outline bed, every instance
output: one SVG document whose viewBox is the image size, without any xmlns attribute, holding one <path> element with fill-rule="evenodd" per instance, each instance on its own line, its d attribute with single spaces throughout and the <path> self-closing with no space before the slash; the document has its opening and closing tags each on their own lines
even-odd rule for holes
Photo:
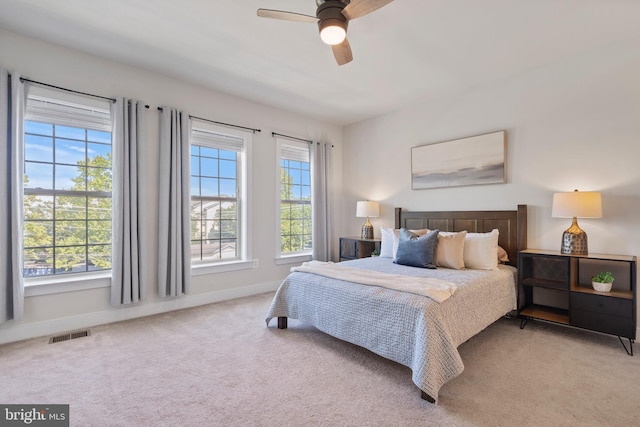
<svg viewBox="0 0 640 427">
<path fill-rule="evenodd" d="M 372 278 L 376 273 L 383 277 L 413 276 L 420 280 L 454 283 L 455 293 L 439 302 L 434 298 L 390 287 L 356 283 L 346 274 L 342 279 L 327 277 L 311 270 L 294 267 L 277 291 L 267 313 L 267 327 L 273 318 L 277 318 L 277 328 L 287 329 L 287 319 L 292 318 L 311 324 L 319 330 L 342 340 L 361 346 L 381 356 L 406 366 L 412 370 L 412 381 L 421 391 L 421 397 L 434 404 L 437 400 L 439 390 L 444 384 L 462 373 L 464 365 L 456 348 L 503 316 L 514 312 L 516 305 L 516 267 L 518 250 L 526 249 L 527 205 L 518 205 L 517 210 L 495 211 L 446 211 L 432 212 L 395 210 L 395 228 L 413 230 L 430 229 L 453 234 L 464 231 L 480 236 L 498 230 L 498 244 L 506 252 L 509 261 L 502 263 L 494 270 L 438 268 L 434 269 L 418 268 L 394 263 L 392 258 L 373 257 L 347 261 L 334 265 L 335 269 L 343 268 L 352 273 L 371 271 Z"/>
</svg>

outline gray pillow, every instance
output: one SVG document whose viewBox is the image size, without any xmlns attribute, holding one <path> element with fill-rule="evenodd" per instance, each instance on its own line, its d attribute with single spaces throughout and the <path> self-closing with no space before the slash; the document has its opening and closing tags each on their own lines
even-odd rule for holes
<svg viewBox="0 0 640 427">
<path fill-rule="evenodd" d="M 400 231 L 399 242 L 395 263 L 405 265 L 423 268 L 435 269 L 434 260 L 435 249 L 437 244 L 437 237 L 440 230 L 433 230 L 423 236 L 419 236 L 406 229 L 402 228 Z"/>
</svg>

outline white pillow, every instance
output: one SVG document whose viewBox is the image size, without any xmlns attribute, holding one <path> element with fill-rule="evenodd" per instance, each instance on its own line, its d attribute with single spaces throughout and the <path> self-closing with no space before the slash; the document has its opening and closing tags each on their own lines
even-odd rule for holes
<svg viewBox="0 0 640 427">
<path fill-rule="evenodd" d="M 400 230 L 382 226 L 380 227 L 381 233 L 381 242 L 380 257 L 391 258 L 395 260 L 399 243 Z M 423 229 L 419 230 L 408 230 L 419 236 L 426 235 L 429 231 L 428 229 Z"/>
<path fill-rule="evenodd" d="M 438 237 L 434 262 L 436 266 L 454 269 L 461 269 L 465 268 L 464 255 L 464 248 L 467 231 L 463 231 L 461 232 L 439 232 Z"/>
<path fill-rule="evenodd" d="M 400 231 L 390 228 L 380 226 L 381 236 L 381 245 L 380 252 L 379 256 L 386 258 L 394 258 L 394 237 L 395 231 Z M 397 246 L 395 248 L 397 251 Z"/>
<path fill-rule="evenodd" d="M 498 246 L 499 230 L 495 229 L 488 233 L 467 233 L 464 245 L 464 264 L 466 268 L 475 269 L 494 270 L 498 269 Z"/>
</svg>

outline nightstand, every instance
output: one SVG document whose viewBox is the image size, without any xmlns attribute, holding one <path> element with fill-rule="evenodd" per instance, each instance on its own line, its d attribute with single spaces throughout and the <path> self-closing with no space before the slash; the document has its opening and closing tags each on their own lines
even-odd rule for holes
<svg viewBox="0 0 640 427">
<path fill-rule="evenodd" d="M 376 250 L 379 254 L 381 241 L 380 239 L 364 239 L 357 237 L 340 237 L 340 245 L 339 260 L 342 261 L 370 257 L 373 251 Z"/>
<path fill-rule="evenodd" d="M 518 313 L 523 319 L 521 325 L 523 329 L 529 319 L 539 319 L 618 336 L 628 354 L 633 356 L 633 344 L 636 333 L 636 271 L 637 261 L 635 256 L 601 254 L 575 255 L 562 254 L 558 251 L 552 251 L 527 249 L 518 253 Z M 593 289 L 590 279 L 600 271 L 611 271 L 615 278 L 611 292 L 600 292 Z M 628 338 L 630 347 L 628 350 L 622 339 Z"/>
</svg>

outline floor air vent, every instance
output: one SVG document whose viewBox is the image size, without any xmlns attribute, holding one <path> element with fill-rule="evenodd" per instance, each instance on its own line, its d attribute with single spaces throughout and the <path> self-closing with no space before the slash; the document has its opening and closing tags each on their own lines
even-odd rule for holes
<svg viewBox="0 0 640 427">
<path fill-rule="evenodd" d="M 90 330 L 86 330 L 82 331 L 78 331 L 64 334 L 52 337 L 50 337 L 49 344 L 51 344 L 70 340 L 74 339 L 79 338 L 90 336 Z"/>
</svg>

